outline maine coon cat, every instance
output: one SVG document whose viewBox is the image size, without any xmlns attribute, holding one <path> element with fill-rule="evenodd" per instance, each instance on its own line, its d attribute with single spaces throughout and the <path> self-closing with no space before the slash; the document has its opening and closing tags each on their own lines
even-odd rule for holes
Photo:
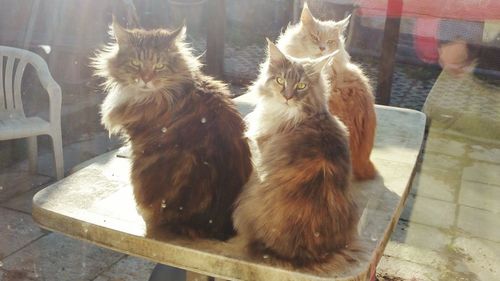
<svg viewBox="0 0 500 281">
<path fill-rule="evenodd" d="M 302 58 L 309 57 L 315 58 L 326 55 L 338 50 L 338 54 L 334 57 L 333 62 L 327 70 L 331 86 L 328 96 L 329 109 L 332 114 L 337 116 L 348 127 L 353 173 L 356 179 L 363 180 L 375 178 L 376 170 L 370 159 L 370 155 L 373 147 L 376 128 L 376 119 L 373 93 L 367 77 L 358 66 L 350 61 L 350 57 L 345 48 L 344 32 L 349 22 L 349 17 L 338 22 L 332 21 L 321 21 L 313 17 L 306 3 L 304 3 L 300 23 L 289 27 L 280 37 L 277 43 L 278 47 L 291 56 Z"/>
<path fill-rule="evenodd" d="M 356 234 L 357 214 L 350 186 L 351 168 L 347 135 L 344 126 L 328 112 L 325 95 L 326 87 L 320 71 L 330 57 L 312 60 L 306 59 L 294 59 L 283 54 L 274 44 L 269 41 L 269 57 L 263 66 L 259 77 L 250 90 L 260 98 L 256 108 L 248 117 L 249 129 L 247 133 L 250 139 L 257 144 L 259 156 L 256 160 L 254 173 L 238 199 L 233 217 L 237 231 L 247 241 L 250 252 L 258 255 L 271 256 L 275 260 L 298 267 L 313 269 L 320 264 L 329 262 L 336 252 L 340 252 L 346 248 Z"/>
<path fill-rule="evenodd" d="M 235 233 L 231 218 L 234 202 L 252 171 L 251 156 L 248 144 L 244 136 L 245 124 L 229 97 L 229 92 L 225 85 L 201 73 L 199 63 L 184 42 L 185 27 L 171 31 L 163 29 L 152 30 L 126 29 L 114 21 L 113 32 L 117 42 L 99 52 L 94 61 L 97 74 L 105 79 L 108 93 L 102 105 L 102 123 L 112 134 L 124 134 L 131 142 L 132 154 L 131 181 L 138 209 L 145 221 L 149 231 L 160 228 L 191 237 L 207 237 L 225 240 Z"/>
</svg>

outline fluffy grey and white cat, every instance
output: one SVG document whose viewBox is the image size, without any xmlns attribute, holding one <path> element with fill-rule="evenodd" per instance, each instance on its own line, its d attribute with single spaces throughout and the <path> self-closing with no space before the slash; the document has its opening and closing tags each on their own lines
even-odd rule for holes
<svg viewBox="0 0 500 281">
<path fill-rule="evenodd" d="M 355 205 L 351 191 L 351 165 L 349 155 L 348 141 L 345 128 L 337 119 L 328 112 L 325 95 L 328 83 L 320 72 L 330 58 L 329 56 L 316 59 L 295 59 L 284 55 L 273 43 L 269 42 L 269 57 L 263 66 L 258 79 L 250 90 L 260 98 L 255 110 L 248 116 L 249 128 L 247 135 L 258 145 L 259 156 L 254 173 L 238 200 L 233 217 L 236 228 L 240 235 L 246 239 L 250 251 L 258 256 L 269 255 L 269 262 L 318 272 L 327 271 L 350 262 L 351 255 L 345 255 L 347 245 L 353 245 L 356 235 L 357 218 Z"/>
</svg>

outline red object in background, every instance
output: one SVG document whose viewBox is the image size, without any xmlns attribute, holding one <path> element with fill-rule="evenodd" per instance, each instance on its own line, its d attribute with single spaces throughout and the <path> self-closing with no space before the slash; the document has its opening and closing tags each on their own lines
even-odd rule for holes
<svg viewBox="0 0 500 281">
<path fill-rule="evenodd" d="M 359 16 L 398 17 L 408 17 L 416 19 L 414 30 L 414 45 L 417 56 L 423 61 L 429 63 L 433 63 L 437 62 L 439 58 L 438 47 L 438 35 L 439 23 L 441 19 L 450 19 L 464 21 L 470 21 L 483 22 L 486 20 L 496 20 L 500 19 L 500 0 L 354 0 L 358 7 L 357 12 Z"/>
<path fill-rule="evenodd" d="M 400 0 L 357 0 L 355 1 L 359 8 L 359 16 L 378 16 L 399 17 L 420 17 L 424 16 L 431 17 L 452 19 L 474 21 L 480 21 L 496 19 L 500 19 L 500 0 L 408 0 L 404 1 L 401 13 L 396 9 L 388 8 L 388 1 L 393 2 L 400 2 Z"/>
<path fill-rule="evenodd" d="M 437 34 L 440 20 L 436 18 L 417 18 L 415 23 L 413 36 L 414 40 L 414 45 L 416 53 L 419 59 L 427 63 L 433 63 L 437 62 L 439 58 L 438 47 L 438 43 Z"/>
</svg>

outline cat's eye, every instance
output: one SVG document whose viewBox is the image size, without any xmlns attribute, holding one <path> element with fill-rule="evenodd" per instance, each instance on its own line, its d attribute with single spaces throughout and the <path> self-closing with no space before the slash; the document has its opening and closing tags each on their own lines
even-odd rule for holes
<svg viewBox="0 0 500 281">
<path fill-rule="evenodd" d="M 156 65 L 155 63 L 154 69 L 157 70 L 161 70 L 165 68 L 165 64 L 161 63 L 157 63 Z"/>
<path fill-rule="evenodd" d="M 278 77 L 277 76 L 276 81 L 279 85 L 284 85 L 285 81 L 282 77 Z"/>
<path fill-rule="evenodd" d="M 296 89 L 301 90 L 305 89 L 307 85 L 305 83 L 301 82 L 300 82 L 296 84 Z"/>
<path fill-rule="evenodd" d="M 132 59 L 134 60 L 130 60 L 132 61 L 130 62 L 132 66 L 136 67 L 140 67 L 142 63 L 138 60 L 136 59 Z"/>
<path fill-rule="evenodd" d="M 328 39 L 327 44 L 331 45 L 336 43 L 335 40 L 329 40 Z"/>
<path fill-rule="evenodd" d="M 313 41 L 318 42 L 319 42 L 319 37 L 316 35 L 312 33 L 310 33 L 311 38 L 312 36 Z"/>
</svg>

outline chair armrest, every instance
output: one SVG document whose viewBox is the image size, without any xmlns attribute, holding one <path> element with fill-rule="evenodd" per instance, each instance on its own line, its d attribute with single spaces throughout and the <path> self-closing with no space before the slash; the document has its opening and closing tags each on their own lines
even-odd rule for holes
<svg viewBox="0 0 500 281">
<path fill-rule="evenodd" d="M 50 105 L 50 123 L 57 126 L 61 127 L 61 115 L 62 99 L 62 95 L 60 86 L 54 81 L 51 81 L 46 88 L 47 91 L 49 95 Z"/>
<path fill-rule="evenodd" d="M 16 58 L 20 60 L 19 62 L 24 71 L 24 65 L 29 64 L 33 66 L 42 85 L 49 95 L 50 108 L 50 114 L 49 119 L 52 127 L 61 127 L 61 116 L 62 96 L 60 87 L 51 75 L 47 64 L 45 60 L 37 54 L 30 51 L 6 46 L 0 46 L 0 51 L 2 55 Z"/>
<path fill-rule="evenodd" d="M 45 62 L 42 64 L 34 64 L 37 74 L 42 85 L 47 92 L 49 96 L 50 108 L 50 123 L 57 126 L 60 126 L 61 118 L 61 114 L 62 96 L 61 89 L 57 82 L 53 79 L 47 66 Z"/>
</svg>

